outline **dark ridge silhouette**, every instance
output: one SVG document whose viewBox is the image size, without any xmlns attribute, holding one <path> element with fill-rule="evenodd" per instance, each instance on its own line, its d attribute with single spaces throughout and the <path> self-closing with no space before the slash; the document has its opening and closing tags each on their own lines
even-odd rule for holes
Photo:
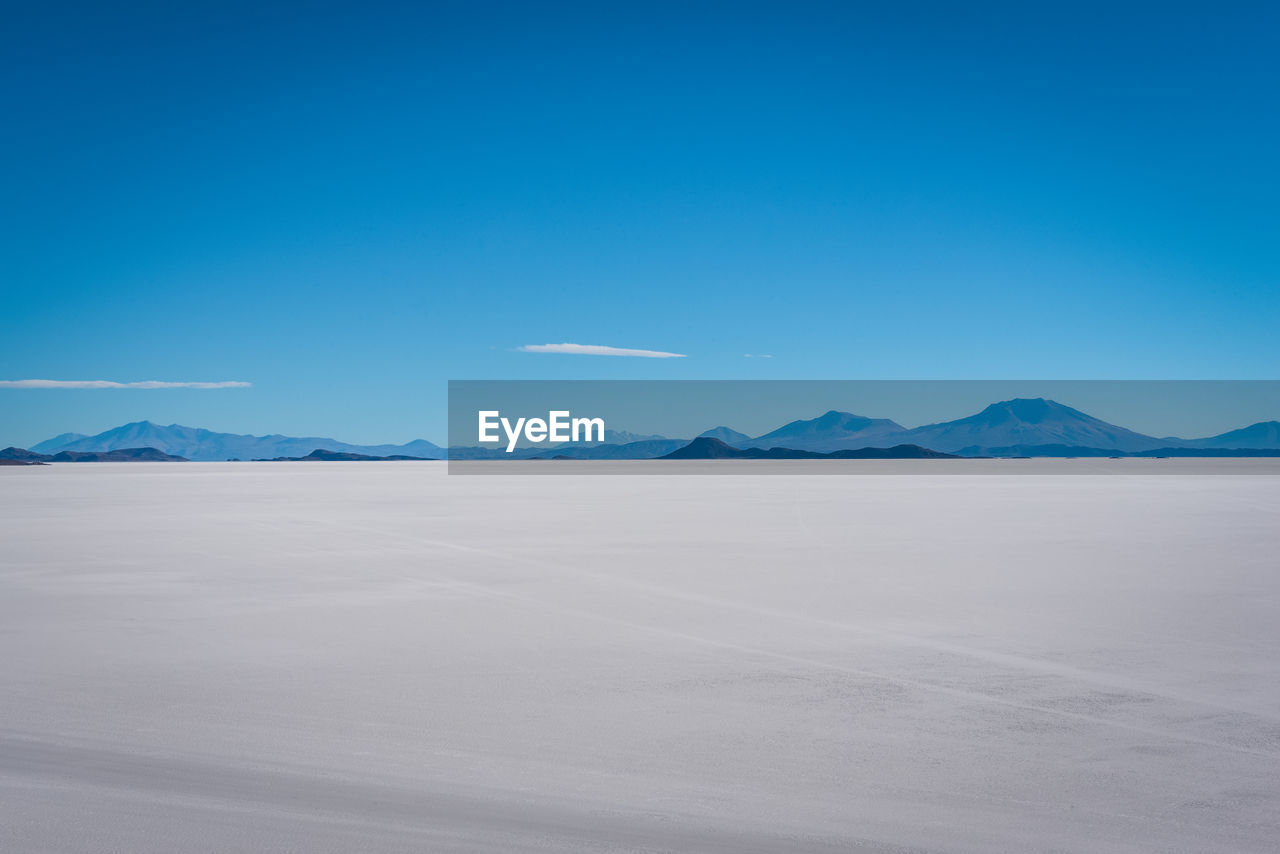
<svg viewBox="0 0 1280 854">
<path fill-rule="evenodd" d="M 306 456 L 300 457 L 279 457 L 254 461 L 295 462 L 322 461 L 425 461 L 433 458 L 398 455 L 376 456 L 349 452 L 333 451 L 322 449 L 316 449 Z"/>
<path fill-rule="evenodd" d="M 562 455 L 581 460 L 619 460 L 654 459 L 685 446 L 687 439 L 656 439 L 631 442 L 623 445 L 611 444 L 584 444 L 560 445 L 550 448 L 522 447 L 509 454 L 503 448 L 452 446 L 447 450 L 451 460 L 517 460 L 546 459 L 550 456 Z"/>
<path fill-rule="evenodd" d="M 42 462 L 51 459 L 49 455 L 43 454 L 28 450 L 11 446 L 0 451 L 0 460 L 7 460 L 15 462 Z"/>
<path fill-rule="evenodd" d="M 935 459 L 958 458 L 954 455 L 935 451 L 915 445 L 899 445 L 889 448 L 867 448 L 842 450 L 825 453 L 777 447 L 766 450 L 758 448 L 736 448 L 718 439 L 710 437 L 700 437 L 682 448 L 659 458 L 668 460 L 719 459 L 784 460 L 797 459 Z"/>
<path fill-rule="evenodd" d="M 63 451 L 49 457 L 49 462 L 188 462 L 185 457 L 167 454 L 155 448 L 143 447 L 91 452 L 79 452 Z"/>
<path fill-rule="evenodd" d="M 1261 458 L 1266 457 L 1280 457 L 1280 449 L 1252 448 L 1201 448 L 1167 447 L 1138 451 L 1122 451 L 1113 449 L 1055 444 L 1041 445 L 1018 445 L 995 447 L 970 446 L 959 450 L 958 455 L 968 457 L 1045 457 L 1060 458 L 1183 457 L 1188 458 L 1223 457 Z"/>
<path fill-rule="evenodd" d="M 0 461 L 8 461 L 3 464 L 27 463 L 31 464 L 53 462 L 186 462 L 185 458 L 168 454 L 151 447 L 130 448 L 96 452 L 71 452 L 65 451 L 50 455 L 12 447 L 0 451 Z"/>
</svg>

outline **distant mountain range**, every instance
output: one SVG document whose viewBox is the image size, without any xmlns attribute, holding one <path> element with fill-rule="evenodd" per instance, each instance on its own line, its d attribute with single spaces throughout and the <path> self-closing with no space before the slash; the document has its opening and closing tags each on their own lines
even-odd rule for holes
<svg viewBox="0 0 1280 854">
<path fill-rule="evenodd" d="M 418 458 L 442 458 L 445 450 L 425 440 L 417 440 L 401 445 L 354 445 L 329 438 L 291 437 L 276 434 L 261 436 L 221 433 L 176 424 L 164 426 L 140 420 L 91 436 L 69 433 L 58 436 L 33 446 L 32 451 L 47 454 L 62 452 L 96 452 L 127 448 L 149 447 L 194 461 L 213 461 L 304 457 L 316 450 L 343 452 L 379 457 L 400 455 Z"/>
<path fill-rule="evenodd" d="M 841 451 L 912 446 L 943 454 L 966 456 L 1011 456 L 1214 455 L 1229 450 L 1280 451 L 1280 421 L 1268 421 L 1202 439 L 1156 438 L 1112 424 L 1060 403 L 1042 398 L 1020 398 L 991 404 L 976 414 L 964 418 L 909 429 L 891 420 L 832 410 L 812 419 L 796 420 L 754 438 L 723 425 L 710 429 L 695 438 L 716 440 L 729 448 L 800 451 L 823 454 Z M 667 456 L 690 445 L 690 440 L 607 430 L 604 443 L 519 448 L 511 455 L 500 449 L 464 446 L 445 449 L 421 439 L 401 445 L 356 445 L 329 438 L 240 435 L 141 420 L 90 436 L 68 432 L 37 444 L 31 450 L 39 454 L 90 453 L 151 447 L 165 454 L 197 461 L 311 459 L 314 451 L 351 455 L 343 458 L 488 459 L 523 459 L 557 457 L 591 460 L 651 459 Z"/>
<path fill-rule="evenodd" d="M 1051 400 L 1023 398 L 991 404 L 978 413 L 965 418 L 908 429 L 888 419 L 875 419 L 832 410 L 814 419 L 794 421 L 774 431 L 752 439 L 723 439 L 736 447 L 783 447 L 824 452 L 867 445 L 886 447 L 901 444 L 913 444 L 943 452 L 971 456 L 996 455 L 1009 448 L 1084 448 L 1133 453 L 1173 448 L 1226 449 L 1280 449 L 1280 422 L 1270 421 L 1204 439 L 1156 438 L 1108 423 L 1073 408 Z"/>
</svg>

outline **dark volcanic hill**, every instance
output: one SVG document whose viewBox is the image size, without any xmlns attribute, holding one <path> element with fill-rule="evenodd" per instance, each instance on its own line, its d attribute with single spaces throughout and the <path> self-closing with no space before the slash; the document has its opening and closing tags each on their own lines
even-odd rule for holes
<svg viewBox="0 0 1280 854">
<path fill-rule="evenodd" d="M 0 451 L 0 459 L 19 461 L 41 462 L 49 460 L 49 455 L 39 453 L 32 451 L 11 446 Z"/>
<path fill-rule="evenodd" d="M 700 437 L 682 448 L 659 458 L 668 460 L 721 459 L 777 460 L 828 459 L 935 459 L 958 458 L 953 455 L 934 451 L 914 445 L 900 445 L 889 448 L 877 448 L 845 449 L 826 453 L 797 449 L 774 447 L 767 450 L 759 448 L 735 448 L 717 439 L 709 437 Z"/>
<path fill-rule="evenodd" d="M 708 436 L 699 436 L 686 445 L 658 458 L 663 459 L 735 459 L 750 458 L 751 451 L 734 447 L 719 439 Z"/>
</svg>

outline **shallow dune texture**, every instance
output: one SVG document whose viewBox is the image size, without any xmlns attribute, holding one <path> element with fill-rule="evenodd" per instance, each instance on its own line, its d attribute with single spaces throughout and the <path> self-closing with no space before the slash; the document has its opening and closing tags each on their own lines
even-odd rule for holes
<svg viewBox="0 0 1280 854">
<path fill-rule="evenodd" d="M 0 851 L 29 852 L 389 852 L 662 851 L 735 852 L 1265 852 L 1280 840 L 1280 476 L 450 477 L 438 463 L 195 464 L 56 464 L 0 470 Z"/>
</svg>

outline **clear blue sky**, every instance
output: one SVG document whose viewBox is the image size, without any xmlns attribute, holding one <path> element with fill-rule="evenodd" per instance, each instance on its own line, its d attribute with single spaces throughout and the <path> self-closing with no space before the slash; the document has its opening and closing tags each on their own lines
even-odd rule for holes
<svg viewBox="0 0 1280 854">
<path fill-rule="evenodd" d="M 28 445 L 61 431 L 93 432 L 140 418 L 240 432 L 328 435 L 360 442 L 442 439 L 447 378 L 1275 378 L 1280 360 L 1280 3 L 582 3 L 222 3 L 8 4 L 0 40 L 1 285 L 7 317 L 0 343 L 0 379 L 250 381 L 251 389 L 0 389 L 0 444 Z M 686 358 L 655 359 L 518 352 L 518 346 L 563 342 L 668 351 Z"/>
</svg>

